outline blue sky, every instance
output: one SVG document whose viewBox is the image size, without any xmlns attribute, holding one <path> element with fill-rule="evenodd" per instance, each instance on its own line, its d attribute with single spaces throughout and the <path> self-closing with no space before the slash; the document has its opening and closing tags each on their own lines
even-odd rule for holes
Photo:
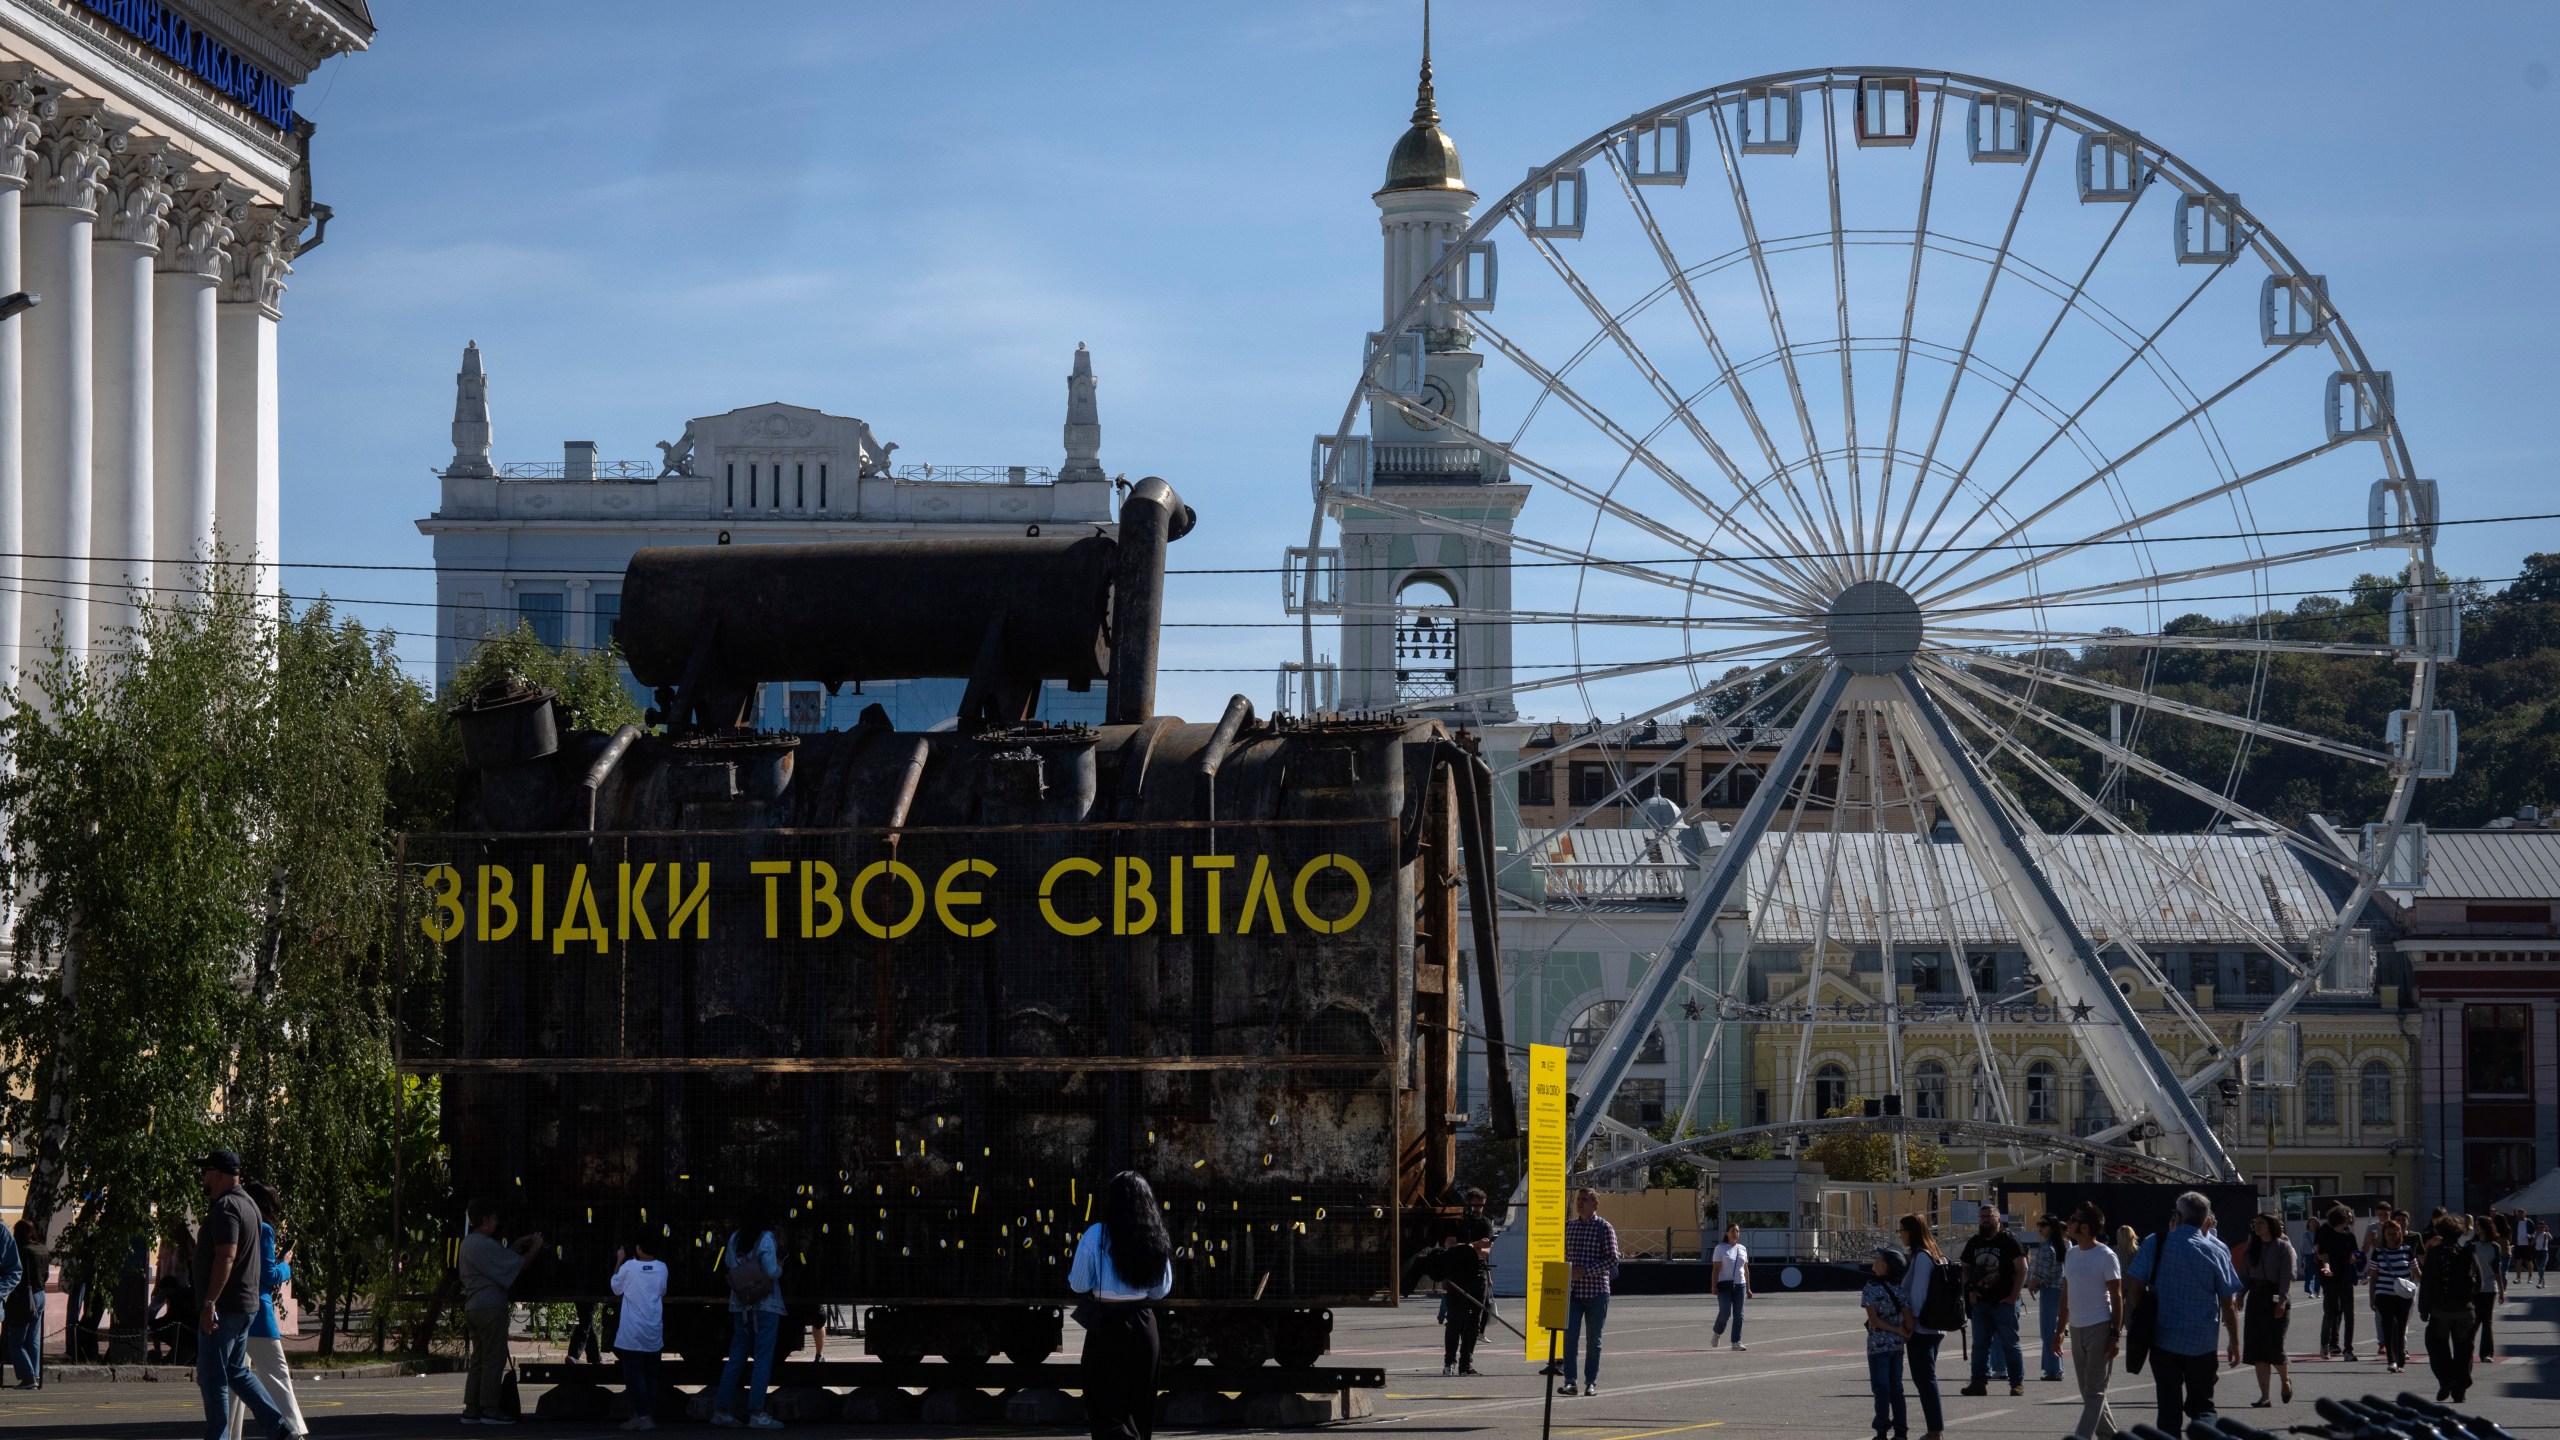
<svg viewBox="0 0 2560 1440">
<path fill-rule="evenodd" d="M 285 303 L 284 544 L 289 562 L 421 564 L 462 343 L 485 350 L 500 460 L 556 460 L 563 438 L 596 439 L 608 458 L 647 459 L 691 417 L 776 398 L 864 418 L 909 461 L 1056 464 L 1069 356 L 1087 342 L 1100 375 L 1106 468 L 1170 478 L 1202 514 L 1179 565 L 1263 567 L 1305 532 L 1307 438 L 1341 413 L 1378 303 L 1378 226 L 1369 195 L 1410 108 L 1419 12 L 1413 4 L 720 4 L 378 0 L 375 50 L 331 63 L 297 97 L 318 126 L 315 193 L 337 211 L 326 245 L 303 259 Z M 2243 197 L 2329 285 L 2374 362 L 2391 371 L 2419 470 L 2443 479 L 2449 517 L 2550 510 L 2560 305 L 2560 10 L 2547 5 L 1746 6 L 1448 2 L 1435 11 L 1439 103 L 1478 189 L 1488 195 L 1617 117 L 1730 79 L 1813 64 L 1946 66 L 2065 97 L 2144 132 Z M 1178 631 L 1164 688 L 1172 710 L 1205 717 L 1236 688 L 1267 704 L 1268 676 L 1209 673 L 1295 654 L 1290 630 Z M 1177 576 L 1174 619 L 1278 622 L 1276 576 Z M 2528 550 L 2560 548 L 2560 524 L 2456 529 L 2439 554 L 2456 573 L 2503 577 Z M 426 575 L 293 570 L 288 588 L 371 602 L 426 600 Z M 363 603 L 367 620 L 423 631 L 427 609 Z M 2338 495 L 2335 523 L 2361 516 L 2360 493 Z"/>
</svg>

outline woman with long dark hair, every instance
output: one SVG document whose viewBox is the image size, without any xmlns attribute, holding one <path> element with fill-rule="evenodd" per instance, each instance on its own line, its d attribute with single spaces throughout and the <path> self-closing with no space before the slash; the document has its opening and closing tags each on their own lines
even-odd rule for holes
<svg viewBox="0 0 2560 1440">
<path fill-rule="evenodd" d="M 1939 1348 L 1945 1333 L 1917 1323 L 1932 1288 L 1961 1283 L 1959 1274 L 1944 1269 L 1946 1263 L 1927 1218 L 1915 1212 L 1904 1215 L 1898 1223 L 1906 1255 L 1904 1287 L 1915 1329 L 1906 1342 L 1906 1359 L 1911 1380 L 1919 1399 L 1926 1428 L 1923 1440 L 1941 1440 L 1944 1428 L 1942 1397 L 1936 1371 Z"/>
<path fill-rule="evenodd" d="M 1100 1208 L 1102 1218 L 1088 1227 L 1076 1246 L 1069 1288 L 1090 1298 L 1076 1308 L 1076 1316 L 1087 1330 L 1082 1356 L 1083 1387 L 1090 1428 L 1095 1440 L 1150 1440 L 1160 1353 L 1160 1336 L 1151 1304 L 1170 1293 L 1172 1245 L 1150 1186 L 1139 1173 L 1123 1170 L 1106 1183 Z"/>
<path fill-rule="evenodd" d="M 2298 1256 L 2277 1217 L 2260 1213 L 2251 1220 L 2246 1258 L 2235 1262 L 2235 1270 L 2246 1286 L 2243 1363 L 2254 1367 L 2261 1392 L 2253 1407 L 2264 1408 L 2274 1403 L 2269 1391 L 2271 1379 L 2280 1382 L 2282 1399 L 2289 1404 L 2293 1397 L 2287 1342 L 2291 1288 L 2298 1272 Z"/>
</svg>

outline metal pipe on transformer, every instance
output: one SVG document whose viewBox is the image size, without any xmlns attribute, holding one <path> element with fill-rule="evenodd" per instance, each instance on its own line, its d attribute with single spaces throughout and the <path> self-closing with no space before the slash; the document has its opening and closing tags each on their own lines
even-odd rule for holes
<svg viewBox="0 0 2560 1440">
<path fill-rule="evenodd" d="M 1110 663 L 1106 724 L 1135 724 L 1153 718 L 1166 547 L 1189 530 L 1197 517 L 1165 480 L 1150 476 L 1135 484 L 1121 508 L 1109 627 Z"/>
</svg>

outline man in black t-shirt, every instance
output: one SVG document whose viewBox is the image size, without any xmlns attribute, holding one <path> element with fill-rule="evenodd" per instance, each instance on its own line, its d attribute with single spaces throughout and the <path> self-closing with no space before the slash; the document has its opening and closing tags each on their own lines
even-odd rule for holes
<svg viewBox="0 0 2560 1440">
<path fill-rule="evenodd" d="M 297 1434 L 247 1364 L 246 1333 L 259 1312 L 263 1273 L 259 1211 L 240 1186 L 240 1160 L 234 1152 L 217 1150 L 198 1161 L 199 1177 L 212 1200 L 199 1233 L 192 1279 L 199 1307 L 196 1375 L 210 1435 L 227 1434 L 229 1398 L 236 1394 L 271 1440 Z"/>
<path fill-rule="evenodd" d="M 1995 1345 L 2009 1377 L 2011 1395 L 2023 1395 L 2023 1359 L 2019 1341 L 2019 1298 L 2023 1290 L 2026 1266 L 2022 1244 L 2004 1229 L 1999 1208 L 1986 1203 L 1979 1211 L 1976 1233 L 1967 1240 L 1959 1259 L 1964 1273 L 1973 1338 L 1970 1381 L 1961 1393 L 1971 1396 L 1987 1395 L 1989 1367 Z"/>
<path fill-rule="evenodd" d="M 1486 1291 L 1494 1228 L 1483 1212 L 1487 1197 L 1482 1189 L 1470 1188 L 1463 1193 L 1464 1212 L 1446 1227 L 1430 1273 L 1442 1283 L 1444 1296 L 1444 1375 L 1477 1375 L 1472 1359 L 1474 1348 L 1486 1325 Z"/>
</svg>

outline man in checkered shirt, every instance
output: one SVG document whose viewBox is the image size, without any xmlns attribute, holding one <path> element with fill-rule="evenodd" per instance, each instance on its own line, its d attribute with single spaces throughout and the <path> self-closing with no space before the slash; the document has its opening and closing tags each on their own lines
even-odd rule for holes
<svg viewBox="0 0 2560 1440">
<path fill-rule="evenodd" d="M 1575 1194 L 1575 1216 L 1565 1224 L 1564 1256 L 1571 1269 L 1567 1320 L 1562 1349 L 1563 1376 L 1558 1395 L 1596 1394 L 1603 1331 L 1609 1307 L 1611 1280 L 1621 1255 L 1613 1226 L 1598 1215 L 1599 1199 L 1596 1191 L 1585 1187 Z M 1576 1361 L 1587 1326 L 1588 1343 L 1577 1388 Z"/>
</svg>

